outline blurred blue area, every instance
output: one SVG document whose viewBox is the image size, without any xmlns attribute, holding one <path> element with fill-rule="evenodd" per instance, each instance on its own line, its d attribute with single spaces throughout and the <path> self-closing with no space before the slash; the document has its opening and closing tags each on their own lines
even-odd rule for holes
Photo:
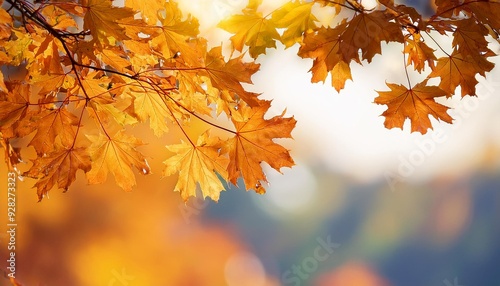
<svg viewBox="0 0 500 286">
<path fill-rule="evenodd" d="M 405 5 L 413 7 L 421 14 L 424 16 L 430 16 L 434 14 L 434 11 L 431 4 L 432 0 L 431 1 L 427 0 L 406 0 L 400 2 L 404 2 Z"/>
<path fill-rule="evenodd" d="M 443 182 L 439 180 L 420 186 L 402 185 L 394 193 L 388 190 L 384 183 L 360 184 L 337 175 L 316 172 L 320 178 L 337 181 L 337 189 L 326 188 L 319 190 L 320 200 L 332 192 L 341 192 L 347 196 L 341 211 L 320 217 L 315 217 L 307 213 L 285 216 L 278 219 L 263 211 L 259 204 L 265 201 L 267 197 L 233 188 L 224 194 L 218 204 L 211 203 L 201 219 L 205 225 L 221 224 L 233 229 L 261 260 L 267 272 L 279 278 L 294 265 L 301 265 L 304 259 L 313 253 L 318 244 L 317 239 L 329 237 L 340 246 L 327 260 L 318 264 L 318 268 L 300 285 L 315 285 L 317 278 L 326 273 L 332 272 L 351 261 L 361 261 L 371 266 L 375 273 L 393 285 L 415 286 L 430 285 L 453 285 L 455 277 L 461 286 L 500 286 L 500 272 L 496 270 L 500 264 L 500 215 L 500 177 L 498 172 L 479 172 Z M 428 225 L 433 223 L 440 202 L 445 204 L 460 192 L 470 194 L 471 214 L 463 230 L 444 243 L 436 243 L 432 229 Z M 387 212 L 402 228 L 402 233 L 394 239 L 388 236 L 389 245 L 384 245 L 384 230 L 366 226 L 380 211 Z M 403 205 L 412 204 L 421 218 L 415 220 L 395 203 L 399 200 Z M 248 204 L 250 197 L 254 203 Z M 313 208 L 311 212 L 319 211 Z"/>
</svg>

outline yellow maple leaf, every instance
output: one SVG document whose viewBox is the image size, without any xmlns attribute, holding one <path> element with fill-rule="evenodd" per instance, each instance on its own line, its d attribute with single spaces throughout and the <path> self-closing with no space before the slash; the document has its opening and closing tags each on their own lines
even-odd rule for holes
<svg viewBox="0 0 500 286">
<path fill-rule="evenodd" d="M 75 20 L 72 16 L 62 9 L 55 5 L 48 5 L 43 8 L 42 13 L 52 27 L 53 28 L 59 30 L 66 30 L 71 27 L 77 27 Z"/>
<path fill-rule="evenodd" d="M 133 10 L 127 7 L 119 7 L 113 6 L 111 0 L 82 0 L 82 6 L 86 8 L 86 12 L 83 21 L 84 21 L 83 28 L 89 31 L 96 42 L 98 40 L 104 43 L 110 43 L 108 37 L 112 37 L 116 40 L 125 40 L 130 38 L 125 33 L 125 29 L 120 25 L 120 21 L 126 18 L 133 17 L 135 13 Z"/>
<path fill-rule="evenodd" d="M 97 53 L 98 57 L 103 63 L 112 67 L 118 71 L 122 73 L 131 73 L 131 64 L 127 54 L 122 48 L 118 47 L 109 47 Z"/>
<path fill-rule="evenodd" d="M 218 201 L 220 194 L 225 188 L 218 176 L 219 174 L 223 179 L 227 178 L 227 169 L 228 159 L 222 156 L 219 150 L 221 145 L 220 140 L 209 136 L 208 132 L 204 132 L 198 139 L 197 143 L 194 145 L 190 142 L 167 146 L 167 149 L 176 154 L 163 162 L 166 166 L 163 173 L 164 176 L 170 176 L 178 171 L 179 175 L 174 191 L 180 192 L 182 198 L 186 202 L 190 196 L 196 196 L 196 188 L 198 183 L 204 197 L 210 197 L 213 201 Z"/>
<path fill-rule="evenodd" d="M 156 136 L 159 137 L 169 130 L 167 120 L 175 120 L 168 108 L 167 101 L 168 101 L 157 92 L 139 87 L 139 86 L 130 85 L 126 87 L 125 92 L 129 93 L 134 97 L 133 101 L 134 111 L 140 121 L 143 122 L 149 118 L 149 123 L 151 128 Z"/>
<path fill-rule="evenodd" d="M 9 57 L 9 65 L 17 66 L 21 64 L 24 60 L 33 58 L 33 52 L 30 51 L 29 46 L 33 41 L 30 34 L 15 30 L 12 30 L 12 34 L 14 35 L 16 39 L 7 42 L 4 47 L 6 55 Z"/>
<path fill-rule="evenodd" d="M 164 7 L 165 11 L 159 14 L 159 20 L 161 24 L 160 31 L 151 41 L 151 47 L 162 55 L 166 59 L 170 61 L 175 58 L 178 61 L 185 62 L 187 65 L 192 66 L 198 64 L 198 51 L 197 41 L 191 40 L 199 35 L 199 24 L 197 19 L 192 17 L 189 15 L 184 19 L 182 13 L 175 2 L 165 2 Z"/>
<path fill-rule="evenodd" d="M 96 97 L 91 100 L 88 106 L 94 111 L 92 112 L 89 111 L 89 115 L 95 119 L 97 124 L 99 125 L 103 124 L 107 126 L 112 126 L 116 123 L 122 126 L 127 125 L 133 125 L 139 121 L 127 111 L 132 104 L 132 98 L 127 94 L 119 95 L 119 99 L 116 99 L 104 97 Z"/>
<path fill-rule="evenodd" d="M 308 30 L 316 28 L 315 21 L 317 21 L 316 17 L 310 12 L 315 2 L 305 3 L 298 1 L 287 3 L 279 9 L 273 12 L 272 16 L 272 20 L 277 28 L 284 28 L 286 29 L 281 36 L 281 41 L 287 48 L 297 43 L 302 42 L 302 34 Z"/>
<path fill-rule="evenodd" d="M 280 36 L 273 22 L 265 18 L 257 9 L 261 1 L 250 1 L 249 5 L 243 10 L 243 14 L 234 15 L 227 19 L 222 21 L 218 25 L 219 27 L 229 32 L 235 34 L 230 38 L 235 50 L 242 52 L 244 45 L 248 45 L 251 58 L 256 58 L 261 54 L 265 54 L 265 50 L 268 48 L 275 48 L 276 44 L 275 41 L 280 39 Z"/>
<path fill-rule="evenodd" d="M 158 0 L 150 0 L 146 1 L 140 0 L 125 0 L 125 6 L 131 8 L 136 11 L 140 11 L 143 20 L 147 23 L 151 25 L 156 25 L 158 20 L 158 13 L 165 9 L 164 8 L 163 4 L 166 1 Z"/>
</svg>

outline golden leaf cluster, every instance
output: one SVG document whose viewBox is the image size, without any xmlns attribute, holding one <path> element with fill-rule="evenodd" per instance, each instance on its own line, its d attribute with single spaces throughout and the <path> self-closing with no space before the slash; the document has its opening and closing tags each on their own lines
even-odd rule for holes
<svg viewBox="0 0 500 286">
<path fill-rule="evenodd" d="M 179 144 L 170 145 L 165 149 L 164 176 L 178 174 L 176 189 L 185 201 L 200 188 L 204 196 L 217 201 L 224 188 L 223 180 L 238 184 L 238 177 L 243 179 L 246 189 L 264 192 L 263 183 L 267 182 L 260 163 L 266 162 L 277 170 L 294 165 L 287 149 L 274 142 L 274 138 L 289 138 L 296 120 L 279 115 L 269 119 L 264 118 L 270 106 L 270 102 L 259 99 L 259 94 L 247 91 L 242 84 L 252 84 L 251 77 L 259 68 L 259 64 L 243 61 L 243 55 L 229 58 L 223 56 L 221 47 L 210 47 L 205 39 L 199 35 L 198 20 L 189 15 L 183 15 L 176 2 L 161 0 L 144 1 L 126 0 L 122 7 L 114 6 L 112 0 L 40 1 L 36 2 L 5 0 L 0 11 L 0 64 L 5 67 L 0 73 L 0 136 L 10 170 L 20 163 L 22 148 L 34 148 L 37 158 L 31 158 L 32 165 L 23 175 L 37 179 L 35 186 L 40 200 L 53 188 L 68 189 L 81 169 L 91 185 L 105 182 L 109 175 L 113 175 L 117 185 L 126 190 L 131 190 L 136 183 L 136 173 L 147 175 L 151 172 L 147 159 L 139 147 L 145 144 L 130 131 L 130 126 L 147 123 L 157 137 L 164 137 L 173 127 L 185 136 Z M 204 132 L 193 130 L 190 123 L 197 120 L 206 125 Z M 227 136 L 212 136 L 211 129 L 216 129 Z M 26 146 L 19 147 L 19 138 L 26 138 Z"/>
<path fill-rule="evenodd" d="M 175 127 L 185 138 L 166 148 L 163 175 L 179 175 L 175 189 L 185 201 L 200 188 L 204 196 L 217 201 L 226 181 L 236 184 L 241 177 L 246 189 L 263 193 L 266 180 L 261 164 L 265 162 L 278 171 L 294 164 L 288 150 L 275 142 L 275 138 L 290 138 L 296 120 L 283 114 L 265 119 L 271 104 L 245 88 L 259 68 L 259 63 L 244 60 L 246 53 L 255 60 L 279 42 L 286 48 L 299 44 L 298 57 L 312 59 L 312 82 L 325 81 L 330 75 L 332 85 L 338 92 L 344 88 L 347 80 L 352 80 L 351 65 L 369 63 L 382 52 L 382 43 L 400 43 L 408 84 L 386 83 L 391 91 L 379 91 L 374 103 L 388 106 L 384 114 L 386 128 L 402 128 L 408 118 L 411 123 L 411 131 L 426 133 L 432 126 L 429 116 L 451 123 L 453 119 L 447 112 L 449 108 L 435 100 L 452 96 L 459 86 L 462 96 L 476 96 L 477 75 L 485 76 L 495 65 L 487 59 L 496 55 L 489 47 L 489 41 L 498 41 L 500 32 L 500 0 L 480 1 L 471 0 L 449 1 L 435 0 L 435 15 L 426 18 L 413 8 L 386 0 L 379 0 L 376 8 L 366 9 L 360 0 L 292 0 L 265 15 L 261 10 L 263 0 L 251 0 L 240 14 L 233 15 L 219 23 L 219 27 L 231 33 L 232 52 L 230 57 L 224 57 L 221 46 L 211 47 L 199 33 L 198 20 L 189 15 L 183 15 L 176 2 L 163 0 L 126 0 L 121 7 L 114 6 L 112 0 L 34 1 L 0 0 L 0 141 L 5 151 L 6 162 L 12 170 L 20 163 L 22 148 L 33 148 L 36 154 L 30 169 L 23 174 L 35 179 L 39 200 L 53 188 L 68 189 L 75 180 L 78 170 L 84 171 L 90 184 L 103 183 L 111 173 L 120 187 L 128 191 L 136 184 L 135 173 L 150 174 L 150 167 L 140 148 L 144 143 L 129 132 L 130 126 L 147 123 L 157 137 L 164 137 Z M 412 84 L 408 71 L 428 74 L 422 82 Z M 452 36 L 451 47 L 441 46 L 435 36 Z M 207 126 L 202 132 L 190 130 L 191 121 L 199 121 Z M 316 12 L 327 8 L 331 15 L 328 25 Z M 438 85 L 427 84 L 432 77 L 440 80 Z M 19 138 L 26 138 L 26 146 L 18 146 Z"/>
</svg>

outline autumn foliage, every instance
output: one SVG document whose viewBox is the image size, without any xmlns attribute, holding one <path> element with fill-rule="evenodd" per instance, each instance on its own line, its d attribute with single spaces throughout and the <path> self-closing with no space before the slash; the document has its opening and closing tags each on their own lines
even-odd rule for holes
<svg viewBox="0 0 500 286">
<path fill-rule="evenodd" d="M 435 0 L 436 14 L 426 19 L 414 8 L 403 5 L 395 5 L 394 1 L 384 0 L 374 9 L 367 9 L 358 1 L 348 0 L 291 1 L 266 16 L 259 12 L 260 0 L 251 0 L 241 15 L 235 15 L 220 23 L 220 27 L 234 34 L 231 38 L 235 51 L 243 51 L 246 45 L 251 56 L 256 58 L 265 53 L 267 48 L 274 48 L 279 40 L 286 48 L 299 43 L 298 57 L 314 59 L 311 70 L 313 82 L 325 81 L 330 73 L 331 85 L 338 91 L 343 89 L 347 80 L 352 80 L 350 67 L 354 63 L 359 64 L 370 63 L 375 56 L 382 53 L 382 43 L 392 42 L 401 44 L 403 66 L 408 78 L 407 86 L 388 82 L 389 91 L 380 91 L 374 103 L 387 105 L 387 109 L 383 114 L 386 128 L 402 127 L 408 117 L 411 122 L 411 131 L 426 133 L 432 126 L 428 115 L 451 124 L 452 118 L 447 113 L 448 107 L 436 102 L 436 98 L 452 96 L 460 86 L 462 96 L 476 96 L 477 75 L 485 76 L 494 66 L 487 58 L 496 55 L 488 46 L 488 40 L 499 40 L 500 22 L 498 15 L 500 8 L 500 1 L 455 0 L 451 1 Z M 327 8 L 332 14 L 329 26 L 319 25 L 314 11 Z M 409 67 L 420 73 L 427 71 L 427 79 L 419 83 L 412 83 L 408 74 Z M 441 46 L 435 38 L 440 35 L 453 36 L 452 47 Z M 427 83 L 430 78 L 439 78 L 439 86 L 434 86 Z M 438 52 L 444 55 L 438 58 Z"/>
<path fill-rule="evenodd" d="M 245 88 L 260 65 L 246 59 L 246 54 L 255 60 L 280 41 L 286 48 L 300 44 L 298 56 L 312 59 L 312 82 L 324 81 L 330 76 L 332 86 L 339 92 L 351 76 L 351 64 L 370 63 L 375 56 L 382 53 L 382 42 L 400 43 L 402 52 L 402 67 L 407 73 L 408 84 L 387 83 L 389 91 L 380 91 L 374 103 L 388 105 L 384 114 L 386 128 L 402 127 L 406 119 L 411 120 L 411 131 L 425 133 L 432 127 L 429 115 L 449 123 L 453 120 L 447 112 L 449 108 L 435 99 L 451 97 L 460 86 L 462 97 L 475 95 L 478 75 L 483 76 L 495 66 L 487 58 L 496 55 L 488 46 L 488 41 L 499 39 L 500 21 L 498 17 L 500 1 L 436 0 L 436 14 L 426 19 L 413 8 L 383 0 L 376 8 L 366 9 L 359 1 L 347 0 L 290 1 L 265 16 L 260 12 L 261 0 L 251 0 L 241 14 L 231 16 L 218 25 L 231 34 L 233 53 L 226 57 L 221 46 L 211 47 L 199 33 L 197 19 L 183 15 L 174 1 L 154 0 L 125 0 L 123 7 L 114 6 L 110 0 L 48 1 L 28 1 L 0 0 L 0 92 L 0 139 L 10 170 L 20 163 L 22 148 L 33 148 L 37 153 L 25 175 L 37 179 L 36 186 L 39 200 L 55 187 L 67 190 L 75 180 L 78 170 L 83 170 L 90 184 L 103 183 L 111 174 L 120 187 L 129 191 L 135 184 L 135 172 L 149 175 L 151 171 L 145 156 L 137 149 L 144 143 L 130 132 L 130 126 L 147 123 L 157 137 L 164 137 L 173 128 L 180 129 L 184 138 L 166 148 L 163 176 L 178 174 L 176 189 L 185 201 L 196 194 L 197 185 L 205 196 L 217 201 L 224 186 L 221 180 L 236 184 L 241 177 L 246 189 L 263 193 L 266 180 L 261 164 L 265 162 L 278 171 L 294 164 L 288 150 L 275 142 L 275 138 L 290 138 L 296 120 L 283 114 L 268 118 L 266 114 L 271 104 Z M 407 71 L 411 68 L 428 76 L 423 82 L 412 83 Z M 328 25 L 320 24 L 315 11 L 326 9 L 332 13 Z M 207 125 L 205 130 L 194 136 L 190 125 L 195 120 Z M 436 40 L 437 36 L 452 36 L 451 47 L 444 47 Z M 427 84 L 432 77 L 440 80 L 438 85 Z"/>
</svg>

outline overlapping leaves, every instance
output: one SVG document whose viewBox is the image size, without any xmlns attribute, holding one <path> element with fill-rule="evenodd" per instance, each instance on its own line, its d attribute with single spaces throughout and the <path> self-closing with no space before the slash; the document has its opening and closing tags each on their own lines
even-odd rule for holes
<svg viewBox="0 0 500 286">
<path fill-rule="evenodd" d="M 352 77 L 351 65 L 369 63 L 383 52 L 384 44 L 391 43 L 401 46 L 401 69 L 407 73 L 407 85 L 388 83 L 389 91 L 379 91 L 375 103 L 388 106 L 384 114 L 386 128 L 402 128 L 406 119 L 411 121 L 411 131 L 425 133 L 433 126 L 430 117 L 450 123 L 452 119 L 447 113 L 449 108 L 435 100 L 441 97 L 451 97 L 459 88 L 462 97 L 476 95 L 477 76 L 484 76 L 495 66 L 487 58 L 495 56 L 488 41 L 499 41 L 500 23 L 496 14 L 500 7 L 500 0 L 481 1 L 467 0 L 446 1 L 436 0 L 436 14 L 426 19 L 414 9 L 388 0 L 380 0 L 377 7 L 367 10 L 361 1 L 291 0 L 266 12 L 262 0 L 251 0 L 243 11 L 222 21 L 218 26 L 233 34 L 230 39 L 237 56 L 224 57 L 221 47 L 212 47 L 199 34 L 198 21 L 190 15 L 183 15 L 175 1 L 152 0 L 148 1 L 126 0 L 121 8 L 110 0 L 36 1 L 33 5 L 23 1 L 0 0 L 0 63 L 4 68 L 0 72 L 0 142 L 4 149 L 9 168 L 15 169 L 20 162 L 23 148 L 33 148 L 37 156 L 23 174 L 37 179 L 36 185 L 39 198 L 43 198 L 52 188 L 68 189 L 81 169 L 90 183 L 102 183 L 111 174 L 122 188 L 129 190 L 135 185 L 135 173 L 151 173 L 140 140 L 130 133 L 130 126 L 148 124 L 155 135 L 161 137 L 175 129 L 184 137 L 181 143 L 167 146 L 164 176 L 179 174 L 176 189 L 185 201 L 201 187 L 203 196 L 217 200 L 224 187 L 223 180 L 236 184 L 241 177 L 247 188 L 263 193 L 266 180 L 261 164 L 266 163 L 277 170 L 294 165 L 288 150 L 275 142 L 274 138 L 290 138 L 296 121 L 281 114 L 266 120 L 270 104 L 244 88 L 259 69 L 259 63 L 243 61 L 247 52 L 254 60 L 281 42 L 286 49 L 297 44 L 299 57 L 312 59 L 312 82 L 324 81 L 330 76 L 332 86 L 339 92 Z M 420 83 L 412 83 L 411 72 L 427 73 L 427 78 Z M 204 130 L 190 130 L 193 120 L 207 125 Z M 449 47 L 441 43 L 435 37 L 452 36 Z M 327 9 L 331 18 L 320 17 L 319 9 Z M 226 135 L 213 136 L 207 129 L 217 129 Z M 437 85 L 428 85 L 430 79 L 438 80 Z M 217 121 L 224 117 L 228 119 L 227 125 Z"/>
<path fill-rule="evenodd" d="M 273 141 L 274 138 L 289 138 L 295 121 L 280 114 L 270 120 L 263 119 L 270 106 L 269 102 L 260 100 L 257 93 L 247 91 L 242 84 L 251 84 L 251 77 L 259 68 L 258 64 L 244 61 L 242 56 L 227 58 L 223 56 L 221 47 L 209 47 L 206 40 L 199 36 L 198 21 L 190 15 L 184 16 L 175 2 L 159 0 L 147 1 L 126 0 L 124 6 L 118 8 L 111 0 L 39 1 L 32 5 L 22 1 L 6 0 L 5 6 L 13 6 L 7 10 L 0 8 L 0 64 L 20 73 L 17 78 L 10 74 L 7 78 L 0 70 L 0 133 L 9 168 L 17 171 L 25 148 L 32 148 L 36 151 L 31 166 L 25 166 L 23 174 L 36 179 L 35 187 L 40 201 L 53 187 L 68 190 L 80 171 L 85 174 L 89 184 L 105 183 L 111 175 L 118 186 L 129 192 L 136 184 L 136 173 L 147 175 L 152 172 L 143 151 L 143 142 L 130 132 L 130 126 L 148 124 L 156 136 L 162 137 L 173 129 L 184 136 L 182 143 L 166 146 L 164 176 L 178 175 L 176 189 L 184 200 L 195 195 L 197 188 L 201 188 L 204 196 L 217 200 L 224 187 L 223 180 L 237 183 L 236 179 L 242 176 L 246 188 L 263 192 L 262 182 L 266 181 L 260 164 L 266 162 L 276 169 L 294 165 L 288 151 Z M 224 138 L 211 136 L 209 132 L 193 129 L 190 123 L 195 120 L 226 133 Z M 253 148 L 279 153 L 261 156 Z M 217 121 L 225 114 L 228 124 Z M 13 146 L 25 141 L 25 147 Z"/>
<path fill-rule="evenodd" d="M 377 7 L 370 9 L 365 8 L 362 1 L 347 0 L 337 1 L 313 0 L 315 1 L 293 0 L 263 16 L 265 8 L 259 1 L 251 1 L 248 7 L 243 11 L 244 15 L 235 15 L 220 23 L 220 27 L 236 35 L 231 38 L 235 51 L 245 51 L 244 44 L 249 47 L 250 55 L 255 58 L 266 52 L 264 48 L 274 48 L 278 40 L 287 48 L 296 43 L 300 44 L 298 56 L 313 59 L 311 82 L 325 81 L 330 75 L 332 85 L 338 92 L 344 88 L 347 80 L 352 80 L 351 67 L 353 62 L 357 64 L 370 63 L 375 56 L 382 54 L 382 43 L 395 42 L 401 44 L 406 66 L 400 65 L 408 73 L 410 68 L 419 73 L 428 72 L 428 77 L 422 82 L 412 85 L 409 75 L 407 87 L 389 82 L 390 92 L 380 92 L 375 102 L 379 104 L 385 104 L 388 108 L 383 114 L 386 118 L 385 124 L 387 128 L 402 127 L 405 120 L 410 119 L 413 131 L 424 133 L 432 126 L 428 116 L 451 123 L 452 119 L 447 113 L 448 108 L 435 102 L 435 98 L 452 96 L 460 86 L 461 96 L 472 96 L 476 95 L 477 76 L 483 76 L 495 66 L 487 58 L 495 55 L 488 46 L 488 40 L 499 41 L 500 23 L 497 13 L 500 8 L 500 0 L 482 1 L 467 0 L 447 1 L 436 0 L 436 14 L 426 19 L 413 8 L 403 5 L 397 5 L 392 1 L 380 0 Z M 448 49 L 437 42 L 438 34 L 445 35 L 452 34 L 452 45 Z M 331 19 L 319 21 L 315 13 L 319 9 L 330 9 Z M 438 86 L 427 86 L 429 78 L 437 78 L 441 81 Z M 258 22 L 252 23 L 244 21 L 243 17 L 258 17 Z M 266 43 L 256 53 L 254 42 Z M 265 32 L 261 34 L 260 23 L 265 23 Z M 262 37 L 271 31 L 273 37 Z M 286 21 L 294 17 L 297 21 Z M 245 27 L 242 22 L 250 25 Z"/>
</svg>

